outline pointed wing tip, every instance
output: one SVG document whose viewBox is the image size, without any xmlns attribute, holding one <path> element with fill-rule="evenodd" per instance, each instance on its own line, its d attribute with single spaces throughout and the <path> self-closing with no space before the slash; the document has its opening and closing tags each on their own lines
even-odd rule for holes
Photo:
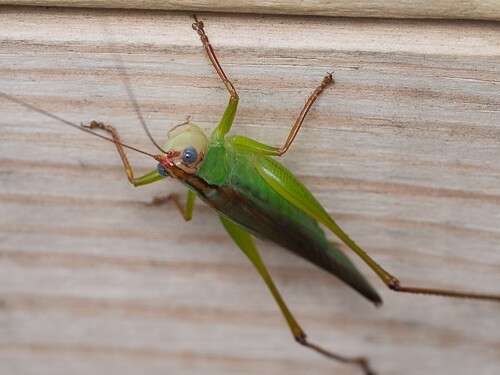
<svg viewBox="0 0 500 375">
<path fill-rule="evenodd" d="M 376 291 L 372 290 L 370 294 L 364 294 L 364 296 L 370 300 L 377 308 L 381 307 L 383 305 L 383 301 L 379 294 Z"/>
<path fill-rule="evenodd" d="M 363 296 L 371 301 L 376 306 L 374 307 L 378 307 L 382 306 L 383 303 L 382 298 L 375 290 L 370 287 L 369 290 L 363 290 L 365 291 L 358 290 Z"/>
</svg>

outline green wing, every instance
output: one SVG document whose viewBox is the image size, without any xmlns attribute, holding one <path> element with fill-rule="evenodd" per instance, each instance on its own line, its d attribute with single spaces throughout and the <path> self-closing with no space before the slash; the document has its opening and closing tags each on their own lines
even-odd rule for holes
<svg viewBox="0 0 500 375">
<path fill-rule="evenodd" d="M 292 174 L 268 157 L 249 152 L 243 152 L 218 145 L 209 149 L 203 165 L 197 175 L 207 184 L 206 192 L 198 191 L 199 196 L 224 216 L 239 224 L 255 236 L 275 242 L 336 276 L 376 304 L 381 303 L 380 297 L 363 276 L 355 267 L 343 252 L 327 240 L 323 231 L 318 224 L 318 220 L 301 206 L 290 201 L 294 195 L 308 196 L 313 199 L 312 194 L 294 178 Z M 282 174 L 281 178 L 270 178 L 273 165 L 277 165 L 275 176 L 279 170 Z M 291 186 L 292 192 L 287 195 L 287 186 Z M 289 182 L 283 183 L 285 173 Z"/>
<path fill-rule="evenodd" d="M 321 205 L 307 189 L 293 174 L 280 164 L 271 158 L 265 157 L 261 157 L 256 165 L 256 169 L 264 180 L 277 192 L 290 202 L 328 228 L 359 256 L 384 280 L 386 276 L 385 271 L 360 247 L 348 236 L 328 214 Z"/>
<path fill-rule="evenodd" d="M 268 157 L 261 157 L 256 160 L 255 167 L 262 178 L 277 192 L 288 201 L 327 227 L 341 239 L 345 242 L 352 242 L 345 233 L 338 226 L 312 194 L 290 171 L 276 161 Z"/>
<path fill-rule="evenodd" d="M 275 160 L 266 156 L 262 156 L 254 159 L 254 167 L 265 182 L 278 194 L 310 217 L 326 226 L 348 246 L 358 254 L 364 252 L 336 223 L 330 216 L 307 188 L 287 169 Z M 358 274 L 359 272 L 338 248 L 335 244 L 331 243 L 328 250 L 329 256 L 334 258 L 343 264 L 345 268 L 350 269 L 349 273 Z M 370 285 L 370 288 L 377 297 L 371 300 L 379 299 L 376 303 L 380 303 L 381 299 L 373 290 Z M 347 276 L 347 281 L 344 276 L 342 279 L 352 286 L 350 281 L 351 276 Z"/>
</svg>

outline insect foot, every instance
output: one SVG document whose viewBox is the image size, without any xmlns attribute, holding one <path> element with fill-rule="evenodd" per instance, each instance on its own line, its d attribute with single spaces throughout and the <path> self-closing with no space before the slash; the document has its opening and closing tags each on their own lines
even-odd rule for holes
<svg viewBox="0 0 500 375">
<path fill-rule="evenodd" d="M 305 333 L 295 337 L 295 340 L 300 344 L 311 349 L 328 358 L 334 360 L 347 364 L 349 364 L 357 366 L 363 371 L 364 375 L 377 375 L 376 373 L 370 366 L 368 359 L 364 357 L 349 357 L 337 354 L 327 350 L 319 346 L 308 341 Z"/>
<path fill-rule="evenodd" d="M 195 21 L 192 25 L 193 30 L 195 30 L 200 36 L 204 35 L 204 25 L 203 21 L 199 20 L 198 19 L 196 15 L 193 15 L 193 17 Z"/>
<path fill-rule="evenodd" d="M 333 72 L 334 74 L 333 70 L 332 72 L 327 72 L 327 74 L 323 79 L 321 86 L 326 87 L 331 84 L 335 83 L 333 76 Z"/>
</svg>

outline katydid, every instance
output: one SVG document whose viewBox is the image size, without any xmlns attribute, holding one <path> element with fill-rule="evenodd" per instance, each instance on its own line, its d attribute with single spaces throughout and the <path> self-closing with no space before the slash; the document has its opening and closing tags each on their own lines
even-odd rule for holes
<svg viewBox="0 0 500 375">
<path fill-rule="evenodd" d="M 253 241 L 254 236 L 271 241 L 302 257 L 337 277 L 377 306 L 383 302 L 376 291 L 335 243 L 328 240 L 321 226 L 326 227 L 367 264 L 390 289 L 401 292 L 496 301 L 500 303 L 500 295 L 461 292 L 449 290 L 405 286 L 376 262 L 341 229 L 307 188 L 287 169 L 275 159 L 289 150 L 314 102 L 326 89 L 334 84 L 332 72 L 327 74 L 305 102 L 282 147 L 274 147 L 239 135 L 228 135 L 236 114 L 239 98 L 237 91 L 223 70 L 205 32 L 203 23 L 194 16 L 193 28 L 199 36 L 208 58 L 229 93 L 229 102 L 219 123 L 210 136 L 205 135 L 203 130 L 189 120 L 170 130 L 166 144 L 161 148 L 144 128 L 151 140 L 162 153 L 155 155 L 122 143 L 117 132 L 112 126 L 94 121 L 86 125 L 79 126 L 4 94 L 0 95 L 57 120 L 115 143 L 130 183 L 135 186 L 146 185 L 169 177 L 179 179 L 188 189 L 186 202 L 184 206 L 176 195 L 170 195 L 162 199 L 157 199 L 155 203 L 173 202 L 187 222 L 192 218 L 196 196 L 200 198 L 217 212 L 226 231 L 251 262 L 269 289 L 280 309 L 294 338 L 298 343 L 334 360 L 357 366 L 366 374 L 375 374 L 366 357 L 349 357 L 337 354 L 311 343 L 282 298 Z M 140 152 L 157 160 L 157 167 L 144 175 L 136 178 L 125 152 L 125 148 Z M 103 130 L 109 133 L 110 137 L 99 134 L 94 130 Z"/>
</svg>

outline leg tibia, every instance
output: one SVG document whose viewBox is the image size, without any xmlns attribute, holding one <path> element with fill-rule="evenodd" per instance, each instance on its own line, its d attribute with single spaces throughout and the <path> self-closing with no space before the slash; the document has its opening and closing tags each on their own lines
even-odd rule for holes
<svg viewBox="0 0 500 375">
<path fill-rule="evenodd" d="M 357 366 L 363 371 L 365 375 L 374 375 L 375 373 L 370 367 L 366 358 L 360 357 L 348 357 L 337 354 L 323 348 L 308 341 L 305 333 L 299 325 L 295 318 L 290 311 L 275 285 L 273 280 L 260 256 L 259 252 L 255 246 L 251 235 L 241 227 L 220 215 L 220 218 L 225 228 L 234 241 L 250 260 L 266 284 L 286 320 L 295 339 L 298 343 L 330 359 L 344 363 Z"/>
<path fill-rule="evenodd" d="M 280 148 L 278 154 L 280 156 L 287 152 L 289 148 L 293 142 L 301 127 L 307 114 L 314 103 L 320 95 L 330 84 L 334 83 L 332 73 L 328 73 L 323 79 L 320 85 L 315 89 L 311 95 L 310 95 L 291 129 L 285 142 Z"/>
<path fill-rule="evenodd" d="M 193 29 L 197 32 L 208 56 L 217 73 L 223 82 L 231 97 L 232 98 L 238 100 L 238 95 L 231 81 L 227 77 L 218 60 L 214 50 L 210 43 L 209 39 L 205 32 L 203 22 L 193 15 L 195 21 L 192 25 Z"/>
<path fill-rule="evenodd" d="M 223 116 L 214 133 L 217 138 L 223 137 L 230 129 L 235 116 L 237 107 L 238 105 L 239 97 L 233 84 L 228 78 L 219 62 L 214 50 L 205 32 L 203 22 L 193 15 L 195 21 L 192 25 L 193 28 L 198 34 L 209 59 L 221 80 L 224 84 L 230 96 L 230 99 Z"/>
</svg>

